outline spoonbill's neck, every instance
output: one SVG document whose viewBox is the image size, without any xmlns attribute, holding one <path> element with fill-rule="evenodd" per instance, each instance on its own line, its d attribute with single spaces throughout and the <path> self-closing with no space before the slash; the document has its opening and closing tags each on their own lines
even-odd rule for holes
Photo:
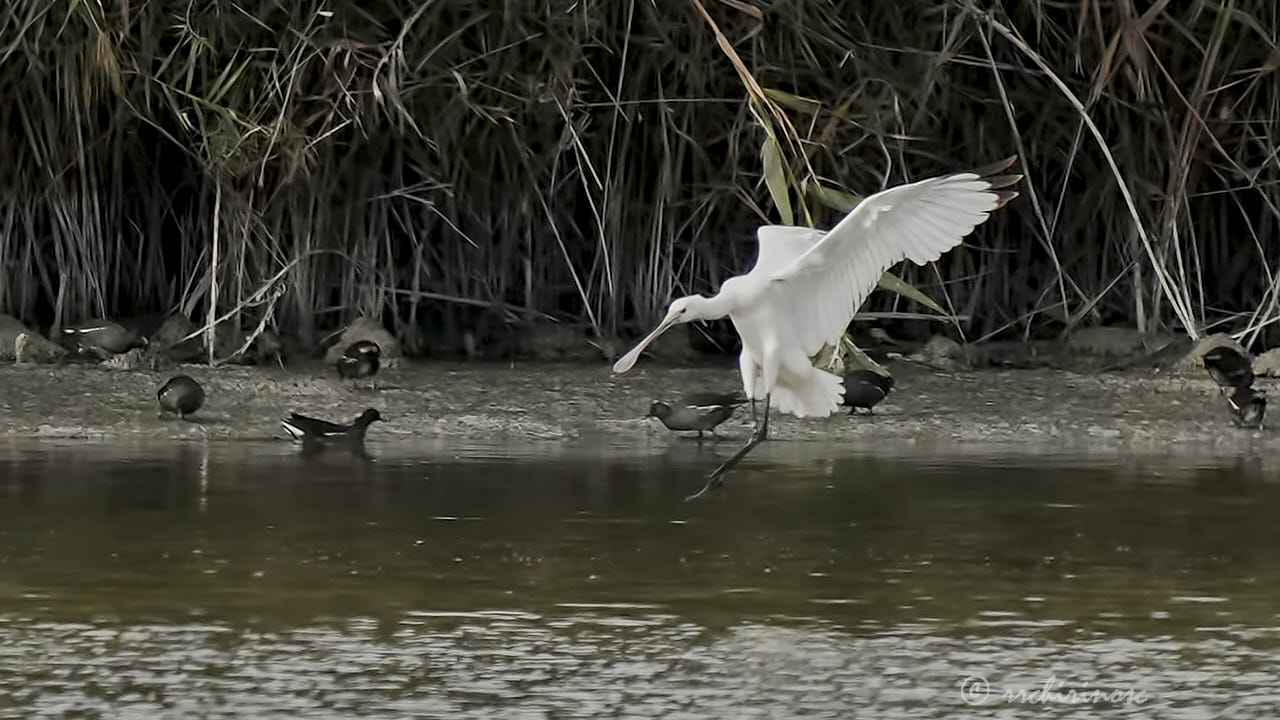
<svg viewBox="0 0 1280 720">
<path fill-rule="evenodd" d="M 690 304 L 690 309 L 698 320 L 714 320 L 722 318 L 730 314 L 734 308 L 734 298 L 726 294 L 723 289 L 711 298 L 699 295 L 692 297 L 697 299 Z"/>
</svg>

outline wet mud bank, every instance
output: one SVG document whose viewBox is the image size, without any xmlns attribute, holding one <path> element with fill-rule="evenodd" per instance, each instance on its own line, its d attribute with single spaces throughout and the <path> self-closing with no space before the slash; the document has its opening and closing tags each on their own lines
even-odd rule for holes
<svg viewBox="0 0 1280 720">
<path fill-rule="evenodd" d="M 676 368 L 645 364 L 624 375 L 613 375 L 606 364 L 405 364 L 378 374 L 377 390 L 340 381 L 326 368 L 295 372 L 272 368 L 188 366 L 169 372 L 123 371 L 91 366 L 7 366 L 0 369 L 0 438 L 32 438 L 285 440 L 279 420 L 291 410 L 348 422 L 367 407 L 378 408 L 386 420 L 370 430 L 370 444 L 453 438 L 486 441 L 650 443 L 677 441 L 655 421 L 641 419 L 651 400 L 673 398 L 692 390 L 733 389 L 739 385 L 735 367 Z M 896 388 L 871 416 L 836 415 L 823 419 L 780 418 L 771 424 L 772 438 L 856 444 L 863 448 L 909 445 L 960 451 L 971 445 L 1013 451 L 1129 449 L 1144 452 L 1262 453 L 1280 449 L 1280 429 L 1244 430 L 1231 426 L 1224 400 L 1207 376 L 1134 373 L 1081 374 L 1054 370 L 989 370 L 973 372 L 941 372 L 913 365 L 895 365 Z M 188 373 L 204 384 L 208 397 L 196 424 L 158 416 L 155 391 L 174 372 Z M 728 438 L 744 438 L 751 422 L 745 408 L 719 429 Z"/>
</svg>

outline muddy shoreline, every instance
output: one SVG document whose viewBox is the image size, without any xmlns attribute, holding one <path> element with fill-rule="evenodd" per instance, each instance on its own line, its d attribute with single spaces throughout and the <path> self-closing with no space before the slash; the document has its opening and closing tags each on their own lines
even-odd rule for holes
<svg viewBox="0 0 1280 720">
<path fill-rule="evenodd" d="M 278 419 L 291 411 L 348 421 L 366 407 L 377 407 L 387 420 L 371 429 L 370 443 L 380 445 L 442 439 L 552 443 L 601 441 L 614 444 L 671 442 L 675 439 L 655 422 L 641 419 L 650 401 L 695 389 L 734 389 L 738 384 L 735 366 L 682 368 L 645 364 L 619 377 L 607 365 L 402 363 L 379 374 L 377 391 L 338 382 L 328 367 L 289 372 L 278 368 L 188 366 L 162 372 L 112 370 L 94 366 L 3 366 L 0 370 L 0 438 L 73 438 L 141 441 L 285 439 Z M 782 418 L 772 426 L 773 438 L 847 443 L 870 449 L 910 446 L 957 450 L 982 448 L 1013 452 L 1128 450 L 1138 452 L 1187 452 L 1219 455 L 1264 454 L 1280 449 L 1280 429 L 1243 430 L 1230 425 L 1223 398 L 1206 375 L 1153 375 L 1144 372 L 1083 374 L 1056 370 L 996 370 L 944 372 L 905 362 L 893 367 L 898 386 L 872 417 L 837 415 L 823 419 Z M 188 373 L 205 385 L 208 397 L 198 425 L 157 416 L 154 392 L 166 378 L 178 372 Z M 749 429 L 749 412 L 743 410 L 720 428 L 725 435 L 741 439 Z"/>
</svg>

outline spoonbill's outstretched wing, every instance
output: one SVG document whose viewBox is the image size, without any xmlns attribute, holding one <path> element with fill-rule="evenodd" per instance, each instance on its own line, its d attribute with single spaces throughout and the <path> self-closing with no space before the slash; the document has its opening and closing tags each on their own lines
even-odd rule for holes
<svg viewBox="0 0 1280 720">
<path fill-rule="evenodd" d="M 770 277 L 783 270 L 813 248 L 828 233 L 819 229 L 800 226 L 774 225 L 766 225 L 757 228 L 758 250 L 756 263 L 747 274 L 754 276 L 761 274 Z"/>
<path fill-rule="evenodd" d="M 863 199 L 846 217 L 791 263 L 773 272 L 771 289 L 782 317 L 791 318 L 794 336 L 807 356 L 814 356 L 824 345 L 837 343 L 866 296 L 875 288 L 884 271 L 906 258 L 921 266 L 955 246 L 979 224 L 985 221 L 990 213 L 1017 195 L 1016 191 L 998 190 L 1016 183 L 1022 175 L 987 177 L 1010 167 L 1015 157 L 978 171 L 933 178 L 891 188 Z M 762 228 L 761 257 L 766 256 Z"/>
</svg>

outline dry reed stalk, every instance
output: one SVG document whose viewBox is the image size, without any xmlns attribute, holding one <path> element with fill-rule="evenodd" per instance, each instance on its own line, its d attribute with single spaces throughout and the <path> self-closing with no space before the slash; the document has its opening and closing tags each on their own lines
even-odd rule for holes
<svg viewBox="0 0 1280 720">
<path fill-rule="evenodd" d="M 1117 2 L 1071 7 L 1042 3 L 971 4 L 963 0 L 875 0 L 850 17 L 808 2 L 594 3 L 563 7 L 540 1 L 483 8 L 458 0 L 332 6 L 321 15 L 308 3 L 246 0 L 227 14 L 215 2 L 76 3 L 60 14 L 42 0 L 0 2 L 0 124 L 9 134 L 0 162 L 0 309 L 41 322 L 169 308 L 234 307 L 288 264 L 286 294 L 226 321 L 253 327 L 269 306 L 279 329 L 309 340 L 361 313 L 375 313 L 400 334 L 432 335 L 431 318 L 444 297 L 516 306 L 617 334 L 648 326 L 673 294 L 708 290 L 751 263 L 751 230 L 791 209 L 794 221 L 826 225 L 843 202 L 838 195 L 978 165 L 1018 150 L 1028 179 L 1027 195 L 989 222 L 966 253 L 951 254 L 927 272 L 905 267 L 899 277 L 971 318 L 956 333 L 1053 337 L 1087 322 L 1129 323 L 1144 329 L 1226 326 L 1253 344 L 1275 337 L 1275 255 L 1280 249 L 1280 169 L 1273 160 L 1280 109 L 1274 86 L 1280 18 L 1274 3 L 1238 0 L 1226 6 Z M 864 305 L 869 312 L 912 310 L 896 293 L 874 293 Z M 216 268 L 211 215 L 222 213 Z"/>
</svg>

